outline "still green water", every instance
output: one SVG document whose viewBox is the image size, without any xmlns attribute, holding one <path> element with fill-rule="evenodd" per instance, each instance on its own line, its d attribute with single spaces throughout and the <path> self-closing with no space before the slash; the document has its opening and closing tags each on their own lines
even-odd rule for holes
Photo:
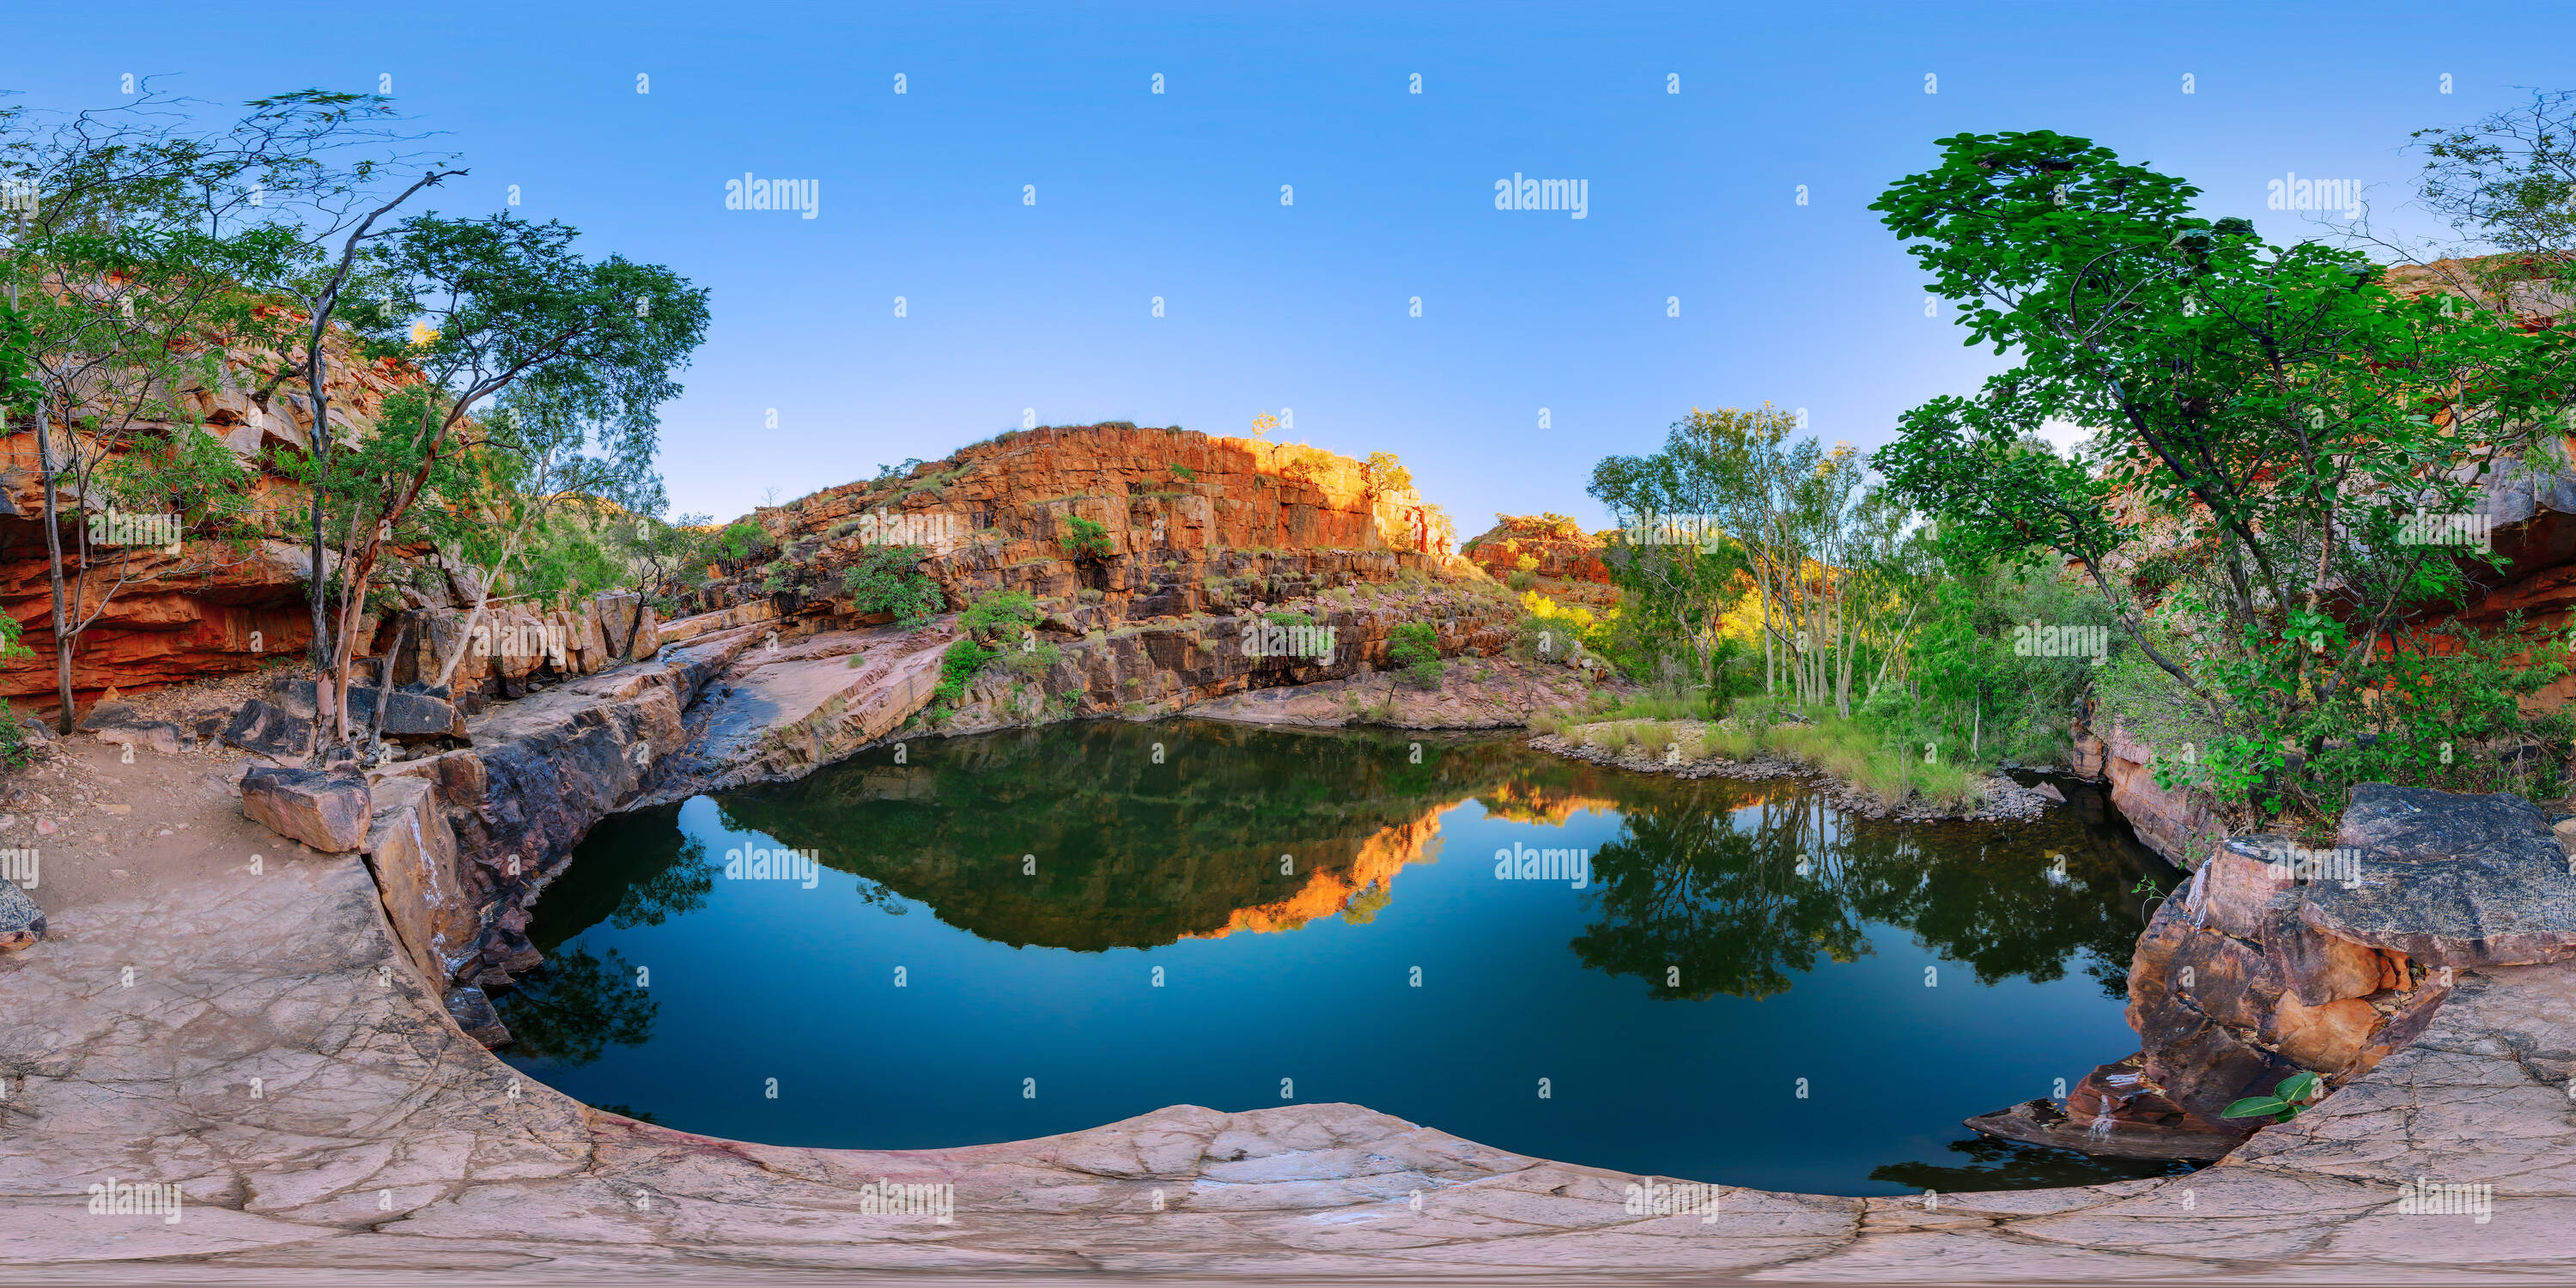
<svg viewBox="0 0 2576 1288">
<path fill-rule="evenodd" d="M 1071 724 L 879 749 L 808 778 L 608 820 L 540 901 L 530 933 L 551 962 L 502 1004 L 513 1064 L 581 1099 L 712 1135 L 813 1146 L 911 1148 L 1004 1141 L 1077 1130 L 1182 1102 L 1228 1110 L 1346 1100 L 1512 1151 L 1656 1176 L 1850 1195 L 2065 1184 L 2174 1171 L 1983 1141 L 1960 1119 L 2052 1093 L 2136 1045 L 2122 1017 L 2125 968 L 2141 924 L 2140 880 L 2173 881 L 2089 785 L 2060 780 L 2071 804 L 2031 824 L 1897 824 L 1850 817 L 1798 785 L 1634 776 L 1531 752 L 1515 737 L 1299 732 L 1170 720 Z"/>
</svg>

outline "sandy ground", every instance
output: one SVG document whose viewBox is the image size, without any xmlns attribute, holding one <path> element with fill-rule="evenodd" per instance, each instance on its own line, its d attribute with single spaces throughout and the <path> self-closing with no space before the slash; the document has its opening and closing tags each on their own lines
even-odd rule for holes
<svg viewBox="0 0 2576 1288">
<path fill-rule="evenodd" d="M 233 784 L 251 761 L 231 749 L 164 755 L 137 746 L 128 765 L 125 747 L 101 743 L 85 732 L 55 742 L 33 765 L 0 771 L 0 848 L 36 850 L 39 880 L 27 891 L 59 926 L 59 913 L 84 906 L 133 898 L 148 886 L 197 880 L 231 869 L 246 869 L 255 853 L 267 861 L 314 854 L 243 817 Z"/>
</svg>

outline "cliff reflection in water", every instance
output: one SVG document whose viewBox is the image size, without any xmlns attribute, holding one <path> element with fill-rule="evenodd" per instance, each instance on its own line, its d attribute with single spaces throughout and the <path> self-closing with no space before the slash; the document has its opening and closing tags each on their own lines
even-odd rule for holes
<svg viewBox="0 0 2576 1288">
<path fill-rule="evenodd" d="M 1407 865 L 1440 861 L 1442 814 L 1471 799 L 1491 818 L 1561 826 L 1577 812 L 1615 813 L 1620 830 L 1590 858 L 1586 929 L 1569 946 L 1587 968 L 1645 980 L 1654 998 L 1769 997 L 1788 990 L 1799 973 L 1870 953 L 1867 926 L 1899 927 L 1982 982 L 2059 979 L 2079 954 L 2110 996 L 2124 996 L 2124 968 L 2141 921 L 2134 885 L 2147 858 L 2080 787 L 2071 806 L 2029 826 L 1900 825 L 1852 820 L 1795 783 L 1667 782 L 1533 753 L 1509 737 L 1442 738 L 1375 732 L 1316 734 L 1193 722 L 1097 723 L 908 744 L 902 765 L 884 748 L 823 774 L 724 797 L 722 826 L 818 855 L 823 866 L 858 876 L 860 898 L 896 910 L 914 900 L 943 922 L 995 943 L 1094 951 L 1298 929 L 1320 917 L 1364 924 L 1395 899 Z M 645 927 L 699 908 L 722 873 L 723 859 L 673 823 L 674 807 L 610 820 L 542 901 L 532 935 L 555 964 L 505 1009 L 523 1053 L 579 1061 L 609 1042 L 641 1042 L 653 1014 L 604 962 L 557 948 L 596 924 Z"/>
<path fill-rule="evenodd" d="M 519 1042 L 503 1058 L 583 1100 L 629 1106 L 681 1130 L 796 1145 L 907 1149 L 1033 1138 L 1187 1103 L 1238 1111 L 1293 1100 L 1351 1101 L 1511 1151 L 1649 1174 L 1833 1193 L 1887 1193 L 1973 1181 L 1987 1189 L 2114 1173 L 1961 1140 L 1960 1118 L 2047 1092 L 2127 1049 L 2119 978 L 2140 924 L 2136 887 L 2147 857 L 2085 787 L 2049 818 L 2029 825 L 1901 825 L 1848 818 L 1798 784 L 1644 778 L 1530 752 L 1517 737 L 1302 732 L 1171 721 L 1066 725 L 881 749 L 809 778 L 609 820 L 541 898 L 528 931 L 551 961 L 498 1007 Z M 860 1095 L 828 1094 L 852 1069 L 901 1070 Z M 1889 1052 L 1904 1051 L 1905 1094 L 1886 1095 Z M 1497 880 L 1497 850 L 1534 861 Z M 1650 1083 L 1711 1093 L 1639 1094 Z"/>
</svg>

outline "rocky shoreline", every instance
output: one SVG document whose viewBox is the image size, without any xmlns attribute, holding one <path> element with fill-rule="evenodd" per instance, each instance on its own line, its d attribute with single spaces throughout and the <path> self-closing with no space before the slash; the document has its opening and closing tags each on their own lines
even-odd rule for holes
<svg viewBox="0 0 2576 1288">
<path fill-rule="evenodd" d="M 1751 781 L 1791 778 L 1821 791 L 1836 807 L 1875 820 L 1914 822 L 2013 822 L 2034 820 L 2064 799 L 2053 787 L 2027 788 L 1998 773 L 1983 782 L 1985 802 L 1966 811 L 1948 809 L 1919 797 L 1892 804 L 1826 771 L 1800 761 L 1769 755 L 1750 762 L 1710 756 L 1689 757 L 1651 756 L 1633 746 L 1613 750 L 1557 734 L 1542 734 L 1529 739 L 1528 746 L 1558 756 L 1640 773 L 1661 774 L 1680 779 L 1722 778 Z"/>
</svg>

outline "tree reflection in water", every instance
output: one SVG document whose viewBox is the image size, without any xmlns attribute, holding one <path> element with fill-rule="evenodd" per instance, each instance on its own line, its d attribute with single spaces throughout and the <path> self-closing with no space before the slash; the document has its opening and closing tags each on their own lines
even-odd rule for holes
<svg viewBox="0 0 2576 1288">
<path fill-rule="evenodd" d="M 1515 738 L 1321 734 L 1212 725 L 1096 723 L 913 744 L 903 765 L 882 749 L 808 779 L 730 794 L 719 801 L 723 826 L 819 853 L 823 866 L 854 875 L 860 899 L 892 908 L 917 900 L 941 920 L 990 942 L 1093 952 L 1292 927 L 1321 914 L 1364 926 L 1401 901 L 1402 868 L 1436 853 L 1440 812 L 1473 798 L 1498 818 L 1561 827 L 1578 810 L 1615 810 L 1620 832 L 1591 858 L 1590 925 L 1569 944 L 1584 967 L 1644 981 L 1655 999 L 1772 998 L 1822 962 L 1849 962 L 1873 952 L 1869 934 L 1895 928 L 1987 985 L 2010 978 L 2054 982 L 2079 955 L 2110 997 L 2125 996 L 2125 969 L 2143 919 L 2134 887 L 2143 870 L 2170 887 L 2173 873 L 2141 848 L 2090 788 L 2069 784 L 2070 804 L 2028 825 L 1904 824 L 1856 819 L 1797 783 L 1680 782 L 1610 770 L 1530 751 Z M 672 806 L 606 820 L 541 901 L 531 937 L 553 959 L 500 1007 L 523 1052 L 569 1063 L 648 1036 L 654 1008 L 619 967 L 560 947 L 594 925 L 655 926 L 704 906 L 721 869 Z M 1045 854 L 1034 879 L 1022 872 L 1021 854 Z M 1280 872 L 1281 853 L 1298 856 L 1294 874 Z"/>
<path fill-rule="evenodd" d="M 1899 825 L 1852 819 L 1803 788 L 1763 793 L 1749 806 L 1737 784 L 1708 783 L 1622 797 L 1623 829 L 1591 861 L 1601 919 L 1571 945 L 1586 966 L 1647 980 L 1655 997 L 1692 1000 L 1724 995 L 1760 998 L 1779 994 L 1820 958 L 1847 963 L 1869 952 L 1868 922 L 1911 930 L 1923 948 L 1968 966 L 1982 985 L 2017 976 L 2041 983 L 2057 980 L 2079 953 L 2110 996 L 2125 996 L 2127 963 L 2143 921 L 2127 892 L 2152 857 L 2108 831 L 2075 826 Z"/>
<path fill-rule="evenodd" d="M 603 959 L 579 948 L 553 957 L 512 995 L 504 1017 L 519 1054 L 559 1064 L 582 1064 L 597 1060 L 608 1044 L 641 1045 L 649 1039 L 658 1007 L 645 989 L 637 987 L 634 968 L 612 949 Z"/>
</svg>

